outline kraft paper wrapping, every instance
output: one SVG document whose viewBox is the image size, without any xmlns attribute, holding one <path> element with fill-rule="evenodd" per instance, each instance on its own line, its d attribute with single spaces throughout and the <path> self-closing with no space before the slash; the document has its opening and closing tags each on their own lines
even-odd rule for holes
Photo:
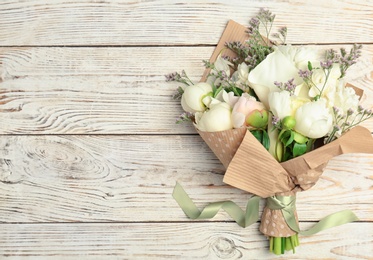
<svg viewBox="0 0 373 260">
<path fill-rule="evenodd" d="M 224 131 L 216 132 L 210 133 L 212 132 L 205 132 L 197 130 L 199 134 L 205 142 L 214 153 L 227 170 L 229 164 L 234 156 L 238 148 L 241 144 L 246 132 L 247 132 L 246 128 L 240 128 Z"/>
<path fill-rule="evenodd" d="M 248 37 L 247 33 L 245 33 L 246 29 L 247 28 L 237 23 L 232 20 L 230 20 L 227 25 L 209 61 L 212 62 L 210 63 L 215 62 L 217 58 L 220 54 L 232 57 L 236 54 L 225 47 L 225 43 L 228 42 L 235 41 L 242 42 L 247 41 Z M 208 75 L 210 71 L 210 69 L 206 69 L 201 79 L 202 82 L 206 81 Z"/>
<path fill-rule="evenodd" d="M 226 171 L 223 181 L 230 185 L 257 195 L 264 198 L 276 195 L 293 195 L 298 191 L 306 190 L 315 185 L 329 160 L 338 155 L 349 153 L 373 153 L 373 139 L 369 130 L 361 126 L 357 126 L 343 135 L 343 136 L 332 142 L 303 155 L 285 162 L 278 163 L 252 135 L 249 131 L 247 133 Z"/>
<path fill-rule="evenodd" d="M 230 130 L 219 132 L 206 132 L 198 131 L 199 134 L 222 163 L 227 170 L 224 177 L 223 181 L 230 185 L 265 198 L 276 195 L 284 195 L 282 196 L 294 195 L 299 191 L 307 190 L 315 184 L 321 175 L 328 161 L 335 156 L 347 153 L 373 153 L 373 139 L 369 130 L 359 126 L 348 132 L 338 139 L 304 155 L 282 163 L 278 163 L 256 139 L 249 131 L 244 128 Z M 280 210 L 273 210 L 265 208 L 262 215 L 260 231 L 267 236 L 282 237 L 288 237 L 296 233 L 288 227 Z M 243 42 L 248 39 L 245 27 L 233 21 L 229 21 L 225 30 L 215 50 L 210 59 L 210 62 L 214 62 L 220 53 L 233 57 L 233 52 L 226 49 L 224 51 L 224 43 L 232 41 L 238 41 Z M 209 69 L 206 69 L 201 81 L 205 81 L 209 73 Z M 356 93 L 360 96 L 362 95 L 362 90 L 354 87 Z M 298 219 L 295 211 L 294 213 L 296 219 Z"/>
</svg>

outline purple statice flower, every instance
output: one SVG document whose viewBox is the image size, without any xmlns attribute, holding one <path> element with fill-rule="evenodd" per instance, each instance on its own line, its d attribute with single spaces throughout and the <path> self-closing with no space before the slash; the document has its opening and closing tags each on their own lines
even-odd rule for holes
<svg viewBox="0 0 373 260">
<path fill-rule="evenodd" d="M 275 128 L 279 129 L 281 128 L 280 126 L 281 122 L 280 118 L 274 115 L 272 117 L 272 124 Z"/>
<path fill-rule="evenodd" d="M 294 78 L 293 78 L 289 80 L 285 83 L 274 81 L 274 85 L 278 87 L 279 89 L 284 90 L 290 92 L 290 95 L 293 95 L 295 90 L 296 86 L 294 83 Z"/>
<path fill-rule="evenodd" d="M 296 86 L 294 83 L 294 78 L 291 79 L 287 82 L 284 84 L 284 89 L 289 92 L 293 94 L 295 90 Z"/>
<path fill-rule="evenodd" d="M 372 109 L 363 109 L 362 113 L 364 113 L 362 114 L 367 116 L 367 118 L 371 117 L 373 112 Z"/>
<path fill-rule="evenodd" d="M 180 77 L 179 73 L 175 72 L 165 75 L 166 79 L 166 82 L 173 81 L 177 81 Z"/>
<path fill-rule="evenodd" d="M 333 60 L 329 60 L 331 59 L 325 61 L 321 61 L 320 64 L 321 68 L 325 69 L 329 69 L 331 68 L 333 64 Z"/>
<path fill-rule="evenodd" d="M 252 27 L 254 29 L 260 28 L 259 27 L 260 22 L 258 18 L 254 17 L 255 18 L 252 18 L 249 22 L 250 27 L 248 28 Z"/>
<path fill-rule="evenodd" d="M 336 124 L 336 125 L 333 126 L 333 130 L 337 132 L 341 130 L 341 127 L 340 126 Z"/>
<path fill-rule="evenodd" d="M 286 37 L 287 33 L 287 27 L 282 27 L 279 29 L 279 33 L 284 37 Z"/>
<path fill-rule="evenodd" d="M 349 116 L 353 114 L 354 112 L 355 111 L 351 108 L 350 107 L 347 111 L 347 115 Z"/>
<path fill-rule="evenodd" d="M 274 85 L 280 88 L 282 88 L 283 84 L 283 83 L 276 81 L 274 81 Z"/>
<path fill-rule="evenodd" d="M 193 113 L 187 112 L 182 113 L 176 120 L 177 125 L 178 124 L 183 122 L 192 121 L 193 117 L 194 117 Z"/>
<path fill-rule="evenodd" d="M 334 108 L 332 108 L 335 115 L 339 115 L 340 113 L 340 109 L 338 107 L 334 106 L 332 107 Z"/>
<path fill-rule="evenodd" d="M 220 80 L 225 81 L 229 80 L 229 78 L 226 72 L 227 71 L 221 70 L 220 72 L 221 78 L 220 76 Z"/>
<path fill-rule="evenodd" d="M 270 22 L 273 22 L 275 18 L 275 15 L 267 9 L 263 8 L 260 8 L 258 16 L 259 19 L 262 20 Z"/>
<path fill-rule="evenodd" d="M 308 70 L 301 70 L 301 68 L 298 72 L 298 74 L 301 78 L 306 79 L 310 78 L 312 74 L 312 71 Z"/>
</svg>

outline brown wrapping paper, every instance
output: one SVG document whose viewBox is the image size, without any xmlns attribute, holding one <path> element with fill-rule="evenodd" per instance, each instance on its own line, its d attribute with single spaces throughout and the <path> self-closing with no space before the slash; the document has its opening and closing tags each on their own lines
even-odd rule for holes
<svg viewBox="0 0 373 260">
<path fill-rule="evenodd" d="M 357 126 L 336 140 L 328 144 L 296 158 L 279 164 L 248 131 L 240 146 L 228 167 L 223 180 L 225 183 L 265 198 L 276 195 L 288 195 L 295 194 L 295 192 L 310 189 L 316 182 L 322 173 L 324 168 L 329 160 L 338 155 L 349 153 L 373 153 L 373 139 L 369 130 L 361 126 Z"/>
<path fill-rule="evenodd" d="M 214 153 L 226 169 L 228 166 L 235 154 L 238 148 L 241 144 L 247 130 L 244 128 L 240 128 L 238 129 L 234 129 L 225 131 L 210 133 L 212 132 L 205 132 L 197 130 L 199 134 L 205 142 Z"/>
<path fill-rule="evenodd" d="M 210 63 L 215 62 L 217 58 L 220 54 L 232 57 L 234 56 L 234 52 L 230 51 L 230 50 L 225 48 L 225 43 L 227 42 L 236 41 L 243 42 L 248 39 L 248 35 L 245 33 L 246 29 L 245 27 L 237 23 L 232 20 L 230 20 L 227 25 L 209 61 L 212 62 Z M 202 82 L 206 81 L 208 75 L 210 71 L 210 69 L 206 69 L 201 79 Z"/>
<path fill-rule="evenodd" d="M 199 134 L 222 163 L 227 170 L 223 180 L 227 184 L 257 195 L 264 198 L 276 195 L 295 195 L 296 192 L 306 190 L 315 185 L 328 161 L 335 156 L 347 153 L 373 153 L 373 139 L 369 130 L 358 126 L 348 132 L 338 139 L 304 155 L 282 163 L 278 163 L 256 139 L 251 133 L 244 128 L 230 130 L 219 132 L 206 132 L 198 131 Z M 288 237 L 296 233 L 287 226 L 280 210 L 272 210 L 265 208 L 263 212 L 260 228 L 261 232 L 268 236 L 283 237 Z M 248 39 L 245 27 L 233 21 L 229 21 L 225 30 L 215 50 L 210 59 L 210 62 L 214 62 L 220 53 L 231 56 L 235 55 L 230 50 L 224 49 L 224 43 L 232 41 L 238 41 L 243 42 Z M 209 73 L 209 69 L 206 69 L 201 80 L 205 81 Z M 354 87 L 356 93 L 360 96 L 362 95 L 362 90 Z M 294 213 L 297 219 L 297 214 Z"/>
</svg>

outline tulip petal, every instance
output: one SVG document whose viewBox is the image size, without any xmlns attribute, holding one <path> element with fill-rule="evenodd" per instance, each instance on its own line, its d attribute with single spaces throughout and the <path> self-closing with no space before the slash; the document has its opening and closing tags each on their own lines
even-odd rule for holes
<svg viewBox="0 0 373 260">
<path fill-rule="evenodd" d="M 280 51 L 277 48 L 275 51 L 267 56 L 265 60 L 264 60 L 250 72 L 248 78 L 250 86 L 253 88 L 260 101 L 269 109 L 268 100 L 268 93 L 275 91 L 279 91 L 278 87 L 274 83 L 275 81 L 282 82 L 286 82 L 294 77 L 294 82 L 297 86 L 302 83 L 302 79 L 298 75 L 298 70 L 293 62 L 292 62 Z"/>
</svg>

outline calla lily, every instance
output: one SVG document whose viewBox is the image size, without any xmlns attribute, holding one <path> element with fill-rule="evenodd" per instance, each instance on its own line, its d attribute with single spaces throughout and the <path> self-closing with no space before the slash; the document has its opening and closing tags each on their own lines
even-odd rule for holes
<svg viewBox="0 0 373 260">
<path fill-rule="evenodd" d="M 291 79 L 294 78 L 295 85 L 298 85 L 302 83 L 302 79 L 298 75 L 298 70 L 295 65 L 295 63 L 290 60 L 277 48 L 273 53 L 269 54 L 265 59 L 250 72 L 248 78 L 249 84 L 254 90 L 260 101 L 269 109 L 268 96 L 270 92 L 279 91 L 278 87 L 274 84 L 275 81 L 282 82 L 286 82 Z"/>
<path fill-rule="evenodd" d="M 287 91 L 283 91 L 279 92 L 273 92 L 269 93 L 269 95 L 268 99 L 270 111 L 272 112 L 274 116 L 279 117 L 277 118 L 282 119 L 287 116 L 291 115 L 291 100 L 290 93 Z"/>
<path fill-rule="evenodd" d="M 273 92 L 269 93 L 269 97 L 268 98 L 270 110 L 273 114 L 275 116 L 281 119 L 285 118 L 287 116 L 294 116 L 296 111 L 299 107 L 305 103 L 310 102 L 310 99 L 308 99 L 296 96 L 291 96 L 289 92 L 287 91 L 282 91 L 278 92 Z"/>
</svg>

